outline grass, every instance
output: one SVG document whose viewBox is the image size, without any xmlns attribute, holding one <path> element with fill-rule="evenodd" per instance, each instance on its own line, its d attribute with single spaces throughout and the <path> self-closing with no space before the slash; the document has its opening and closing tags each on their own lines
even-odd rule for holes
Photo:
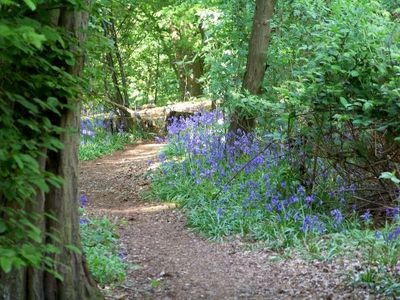
<svg viewBox="0 0 400 300">
<path fill-rule="evenodd" d="M 105 132 L 100 132 L 95 135 L 89 137 L 81 136 L 81 143 L 79 149 L 79 160 L 90 160 L 101 157 L 105 155 L 110 154 L 118 150 L 123 149 L 125 145 L 130 144 L 134 141 L 129 134 L 125 133 L 112 134 Z"/>
</svg>

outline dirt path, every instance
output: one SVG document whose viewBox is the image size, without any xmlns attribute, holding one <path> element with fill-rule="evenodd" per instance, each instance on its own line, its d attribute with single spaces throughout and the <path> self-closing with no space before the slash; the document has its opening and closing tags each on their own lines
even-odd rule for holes
<svg viewBox="0 0 400 300">
<path fill-rule="evenodd" d="M 186 228 L 184 216 L 171 205 L 143 201 L 142 192 L 149 188 L 149 181 L 147 177 L 148 161 L 156 156 L 162 145 L 156 144 L 142 144 L 131 146 L 110 156 L 81 164 L 81 191 L 89 197 L 88 210 L 95 214 L 105 214 L 125 220 L 120 227 L 120 233 L 127 255 L 126 259 L 139 267 L 129 269 L 126 282 L 115 293 L 114 299 L 300 299 L 372 299 L 364 290 L 352 290 L 341 285 L 342 273 L 345 266 L 305 262 L 299 259 L 292 259 L 284 261 L 274 261 L 275 254 L 267 251 L 249 251 L 247 247 L 238 241 L 227 243 L 213 243 Z"/>
</svg>

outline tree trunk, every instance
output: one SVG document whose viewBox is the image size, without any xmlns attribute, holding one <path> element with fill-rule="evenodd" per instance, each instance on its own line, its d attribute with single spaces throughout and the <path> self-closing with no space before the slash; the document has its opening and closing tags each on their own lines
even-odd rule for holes
<svg viewBox="0 0 400 300">
<path fill-rule="evenodd" d="M 160 76 L 160 49 L 161 48 L 157 47 L 157 63 L 155 75 L 155 86 L 154 97 L 153 104 L 156 105 L 158 104 L 158 89 L 159 83 L 158 83 Z"/>
<path fill-rule="evenodd" d="M 41 157 L 38 161 L 42 169 L 51 172 L 64 178 L 64 183 L 61 188 L 50 187 L 50 193 L 38 192 L 35 200 L 24 208 L 31 213 L 42 216 L 37 225 L 42 229 L 43 242 L 54 244 L 60 249 L 60 253 L 51 256 L 57 264 L 53 270 L 63 277 L 63 281 L 56 278 L 51 274 L 41 269 L 26 268 L 17 270 L 15 268 L 8 274 L 0 273 L 0 300 L 6 300 L 47 299 L 51 300 L 94 299 L 101 299 L 102 297 L 90 275 L 83 256 L 67 249 L 66 245 L 73 245 L 79 249 L 82 249 L 79 231 L 79 217 L 78 208 L 79 204 L 78 185 L 78 151 L 79 136 L 77 130 L 73 132 L 69 129 L 77 129 L 80 121 L 80 105 L 78 99 L 62 99 L 65 105 L 69 105 L 70 109 L 65 108 L 62 112 L 61 116 L 54 114 L 46 116 L 55 124 L 66 129 L 59 137 L 61 142 L 65 145 L 63 149 L 57 152 L 43 150 L 43 154 L 47 154 L 47 158 Z M 76 38 L 80 43 L 85 39 L 84 34 L 88 21 L 88 13 L 83 11 L 72 11 L 64 5 L 60 8 L 52 11 L 54 25 L 64 29 Z M 75 66 L 59 65 L 73 75 L 79 75 L 83 67 L 83 55 L 76 54 Z M 48 13 L 48 9 L 37 7 L 37 15 Z M 56 236 L 59 240 L 57 243 L 49 238 L 49 234 Z M 58 221 L 52 219 L 47 216 L 52 214 Z M 72 51 L 76 50 L 74 45 L 70 45 Z M 89 5 L 89 0 L 84 2 Z"/>
<path fill-rule="evenodd" d="M 114 20 L 113 17 L 110 21 L 110 31 L 112 38 L 114 42 L 115 53 L 116 55 L 119 68 L 122 86 L 123 96 L 123 102 L 122 104 L 127 107 L 129 106 L 128 87 L 128 85 L 124 67 L 122 59 L 120 50 L 119 49 L 117 38 L 117 34 L 115 28 Z"/>
<path fill-rule="evenodd" d="M 203 95 L 203 89 L 202 85 L 199 80 L 204 73 L 204 59 L 198 55 L 195 56 L 197 57 L 193 59 L 193 61 L 189 64 L 188 85 L 188 91 L 190 95 L 190 97 L 198 97 Z"/>
<path fill-rule="evenodd" d="M 182 37 L 180 32 L 175 26 L 171 26 L 171 32 L 172 40 L 174 43 L 174 49 L 175 51 L 173 60 L 170 60 L 177 77 L 182 100 L 186 100 L 191 97 L 198 97 L 203 95 L 203 89 L 202 84 L 198 81 L 204 73 L 204 59 L 195 53 L 193 49 L 183 46 L 181 42 Z"/>
<path fill-rule="evenodd" d="M 244 76 L 242 88 L 254 95 L 258 95 L 262 93 L 262 84 L 264 79 L 264 75 L 267 67 L 267 61 L 266 54 L 268 49 L 271 33 L 270 22 L 272 18 L 275 2 L 275 0 L 257 0 L 256 5 L 250 42 L 245 75 Z M 255 128 L 256 120 L 255 116 L 244 116 L 239 108 L 236 108 L 232 114 L 231 117 L 230 131 L 235 133 L 240 129 L 246 132 L 250 131 Z"/>
<path fill-rule="evenodd" d="M 114 50 L 116 54 L 117 60 L 119 67 L 122 84 L 122 92 L 120 87 L 113 56 L 113 51 L 109 51 L 106 55 L 106 64 L 110 72 L 113 85 L 114 89 L 114 94 L 109 94 L 112 101 L 125 107 L 129 107 L 128 99 L 126 78 L 123 66 L 122 59 L 120 55 L 118 46 L 117 45 L 115 28 L 114 25 L 113 20 L 111 20 L 111 25 L 108 25 L 104 20 L 102 23 L 105 37 L 112 39 L 114 43 Z M 117 109 L 117 113 L 119 117 L 118 124 L 119 122 L 119 130 L 125 131 L 129 131 L 133 126 L 133 121 L 130 115 L 123 109 Z"/>
</svg>

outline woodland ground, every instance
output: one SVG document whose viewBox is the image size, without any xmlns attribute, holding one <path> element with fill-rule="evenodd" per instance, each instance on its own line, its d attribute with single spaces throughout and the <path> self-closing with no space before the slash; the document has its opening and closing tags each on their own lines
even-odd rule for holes
<svg viewBox="0 0 400 300">
<path fill-rule="evenodd" d="M 353 266 L 346 260 L 328 263 L 305 261 L 299 258 L 277 259 L 278 254 L 265 250 L 250 250 L 257 248 L 238 239 L 221 243 L 212 242 L 185 227 L 185 218 L 182 211 L 177 210 L 174 205 L 156 202 L 144 196 L 150 185 L 149 170 L 156 165 L 149 166 L 148 161 L 155 157 L 163 145 L 152 142 L 129 146 L 108 156 L 94 160 L 81 162 L 81 193 L 88 196 L 88 213 L 96 215 L 107 215 L 118 222 L 121 241 L 126 252 L 126 259 L 132 266 L 128 271 L 126 280 L 120 287 L 105 291 L 108 299 L 289 299 L 376 299 L 364 290 L 351 288 L 343 284 L 346 274 Z"/>
</svg>

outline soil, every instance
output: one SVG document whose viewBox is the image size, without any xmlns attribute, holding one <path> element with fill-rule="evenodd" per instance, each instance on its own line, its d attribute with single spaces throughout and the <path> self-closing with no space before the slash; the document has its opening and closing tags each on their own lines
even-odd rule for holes
<svg viewBox="0 0 400 300">
<path fill-rule="evenodd" d="M 107 157 L 81 163 L 81 192 L 88 196 L 88 210 L 90 214 L 105 215 L 117 220 L 122 244 L 130 267 L 125 282 L 117 288 L 103 287 L 107 299 L 375 299 L 363 289 L 353 289 L 343 284 L 346 270 L 352 267 L 348 260 L 333 264 L 305 261 L 299 258 L 279 259 L 277 254 L 266 250 L 250 250 L 249 244 L 238 240 L 220 243 L 213 242 L 185 227 L 185 218 L 183 212 L 176 209 L 174 205 L 156 202 L 145 195 L 150 186 L 149 169 L 155 166 L 148 161 L 154 159 L 163 145 L 152 143 L 143 143 L 136 145 L 132 145 Z"/>
</svg>

